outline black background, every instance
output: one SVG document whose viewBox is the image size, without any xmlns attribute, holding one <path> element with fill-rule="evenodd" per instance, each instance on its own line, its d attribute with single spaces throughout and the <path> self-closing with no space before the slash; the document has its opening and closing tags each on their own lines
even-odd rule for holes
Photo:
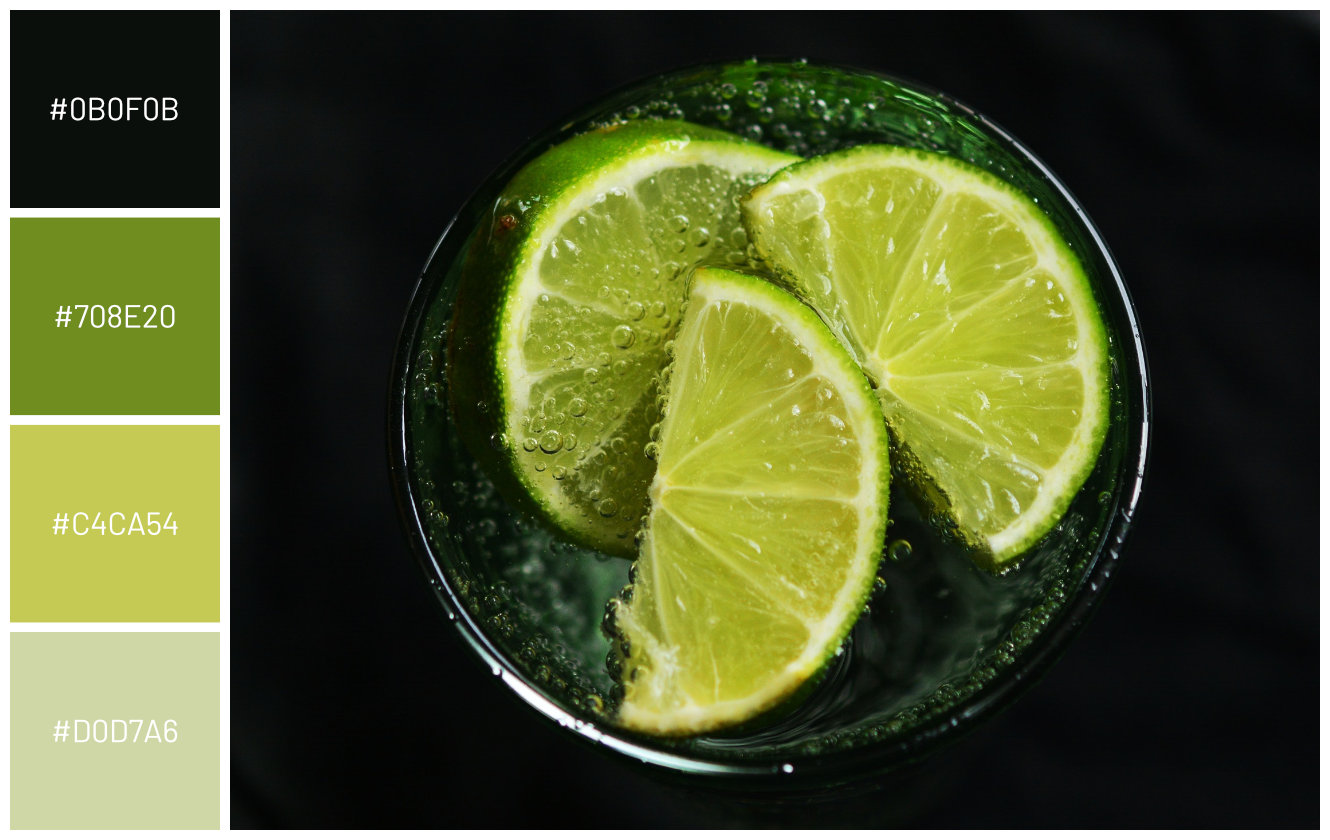
<svg viewBox="0 0 1330 840">
<path fill-rule="evenodd" d="M 10 12 L 11 101 L 10 105 L 11 207 L 46 208 L 216 208 L 220 193 L 220 17 L 217 11 L 195 12 Z M 126 121 L 74 121 L 70 112 L 60 121 L 50 118 L 53 98 L 175 97 L 178 119 L 146 121 L 141 110 Z"/>
<path fill-rule="evenodd" d="M 1143 501 L 1121 570 L 1100 612 L 1049 675 L 1013 707 L 933 762 L 935 782 L 905 822 L 916 827 L 1135 826 L 1317 826 L 1319 785 L 1318 350 L 1319 18 L 1316 14 L 1093 16 L 823 14 L 272 16 L 232 15 L 232 826 L 695 826 L 732 824 L 575 742 L 506 695 L 445 624 L 399 532 L 384 460 L 385 395 L 394 341 L 416 277 L 438 235 L 472 190 L 529 136 L 615 86 L 682 64 L 760 54 L 856 65 L 920 80 L 980 109 L 1037 152 L 1081 200 L 1115 253 L 1140 312 L 1154 389 L 1153 446 Z M 852 825 L 896 818 L 849 816 Z"/>
</svg>

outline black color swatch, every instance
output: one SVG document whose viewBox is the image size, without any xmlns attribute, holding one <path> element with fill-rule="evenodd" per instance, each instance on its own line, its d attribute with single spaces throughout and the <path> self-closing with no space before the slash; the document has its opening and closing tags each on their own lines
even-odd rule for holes
<svg viewBox="0 0 1330 840">
<path fill-rule="evenodd" d="M 24 12 L 11 12 L 11 207 L 132 208 L 219 207 L 220 37 L 219 12 Z M 171 100 L 175 102 L 175 119 L 169 119 Z M 64 100 L 63 120 L 55 117 Z M 99 101 L 103 119 L 94 119 Z"/>
</svg>

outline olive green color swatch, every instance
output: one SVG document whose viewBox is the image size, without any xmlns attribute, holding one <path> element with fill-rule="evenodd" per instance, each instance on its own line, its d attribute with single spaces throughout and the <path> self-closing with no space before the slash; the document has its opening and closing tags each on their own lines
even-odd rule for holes
<svg viewBox="0 0 1330 840">
<path fill-rule="evenodd" d="M 16 218 L 11 220 L 11 412 L 15 414 L 217 414 L 220 410 L 220 226 L 217 218 Z"/>
<path fill-rule="evenodd" d="M 10 621 L 19 622 L 214 622 L 219 620 L 220 554 L 220 435 L 218 426 L 17 426 L 11 426 L 10 519 Z"/>
<path fill-rule="evenodd" d="M 10 633 L 10 808 L 12 829 L 219 829 L 220 823 L 220 654 L 218 633 L 72 633 L 16 632 Z"/>
</svg>

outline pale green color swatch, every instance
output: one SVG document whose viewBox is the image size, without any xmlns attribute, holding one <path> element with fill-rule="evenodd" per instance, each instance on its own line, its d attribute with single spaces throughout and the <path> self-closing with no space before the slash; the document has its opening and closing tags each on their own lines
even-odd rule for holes
<svg viewBox="0 0 1330 840">
<path fill-rule="evenodd" d="M 218 633 L 10 633 L 10 763 L 11 829 L 218 829 L 220 825 L 220 655 Z M 171 720 L 174 743 L 145 741 L 149 721 L 155 721 L 160 734 Z M 95 743 L 91 734 L 96 720 L 109 721 L 106 743 Z M 110 743 L 110 721 L 126 720 L 122 743 Z M 86 742 L 75 743 L 79 720 L 88 721 Z M 57 723 L 70 722 L 68 737 L 62 741 L 55 737 Z"/>
</svg>

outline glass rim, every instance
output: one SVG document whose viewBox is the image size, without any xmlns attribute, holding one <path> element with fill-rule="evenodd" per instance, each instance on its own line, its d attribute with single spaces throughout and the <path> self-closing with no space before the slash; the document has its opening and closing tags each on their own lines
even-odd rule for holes
<svg viewBox="0 0 1330 840">
<path fill-rule="evenodd" d="M 749 787 L 772 779 L 795 786 L 850 782 L 882 775 L 937 752 L 1010 705 L 1056 661 L 1093 614 L 1116 572 L 1142 490 L 1147 466 L 1150 435 L 1151 396 L 1146 358 L 1137 312 L 1118 266 L 1099 231 L 1070 190 L 1042 160 L 998 124 L 946 93 L 899 76 L 837 63 L 761 58 L 696 64 L 640 78 L 609 91 L 523 141 L 481 183 L 454 214 L 435 243 L 415 285 L 394 352 L 389 391 L 387 440 L 390 478 L 399 515 L 414 554 L 452 624 L 480 661 L 530 707 L 580 740 L 684 778 L 697 777 Z M 603 104 L 650 85 L 670 84 L 697 75 L 743 65 L 848 73 L 877 79 L 913 91 L 957 109 L 1025 165 L 1032 167 L 1065 203 L 1101 258 L 1111 281 L 1098 284 L 1107 299 L 1125 318 L 1126 332 L 1121 333 L 1126 436 L 1117 501 L 1082 576 L 1062 608 L 1001 673 L 937 720 L 843 750 L 793 757 L 784 763 L 770 757 L 739 756 L 727 761 L 687 756 L 647 737 L 635 741 L 626 731 L 608 730 L 565 709 L 554 696 L 523 674 L 521 668 L 491 639 L 458 595 L 426 535 L 419 495 L 411 482 L 408 401 L 412 367 L 426 317 L 443 283 L 445 271 L 430 272 L 449 237 L 471 233 L 453 230 L 494 177 L 525 163 L 526 151 L 605 110 Z"/>
</svg>

